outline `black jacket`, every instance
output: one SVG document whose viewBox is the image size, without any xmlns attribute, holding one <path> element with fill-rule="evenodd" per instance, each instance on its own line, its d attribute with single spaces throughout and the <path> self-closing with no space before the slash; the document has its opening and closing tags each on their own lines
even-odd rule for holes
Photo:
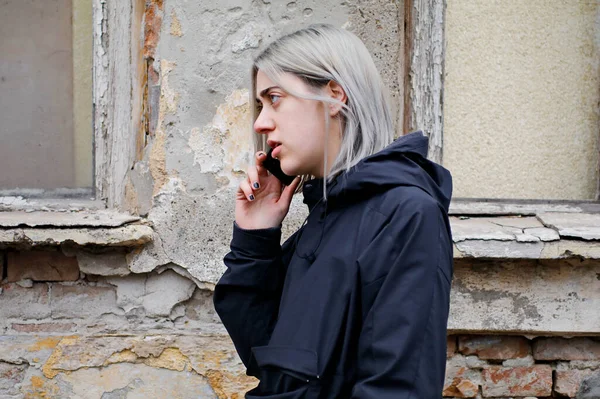
<svg viewBox="0 0 600 399">
<path fill-rule="evenodd" d="M 304 226 L 281 246 L 281 229 L 243 230 L 235 226 L 230 251 L 225 257 L 226 271 L 215 288 L 214 305 L 250 374 L 260 379 L 259 386 L 247 393 L 247 398 L 293 398 L 428 399 L 441 398 L 446 362 L 446 331 L 453 264 L 451 233 L 447 214 L 452 188 L 449 171 L 426 159 L 428 140 L 419 131 L 399 138 L 386 149 L 362 160 L 354 167 L 328 184 L 327 202 L 323 200 L 322 180 L 307 181 L 302 192 L 310 213 Z"/>
</svg>

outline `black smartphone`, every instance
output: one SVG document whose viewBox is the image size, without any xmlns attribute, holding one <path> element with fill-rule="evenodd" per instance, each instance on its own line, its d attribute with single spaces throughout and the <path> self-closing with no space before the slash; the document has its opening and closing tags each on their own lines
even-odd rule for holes
<svg viewBox="0 0 600 399">
<path fill-rule="evenodd" d="M 271 148 L 267 153 L 267 157 L 262 165 L 273 175 L 279 179 L 284 185 L 288 186 L 292 183 L 296 176 L 290 176 L 285 174 L 282 170 L 280 166 L 280 161 L 272 157 L 272 153 L 273 149 Z"/>
</svg>

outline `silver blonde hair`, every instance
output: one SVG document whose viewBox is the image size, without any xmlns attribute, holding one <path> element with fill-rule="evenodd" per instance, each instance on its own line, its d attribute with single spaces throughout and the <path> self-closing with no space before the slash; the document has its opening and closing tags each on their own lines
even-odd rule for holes
<svg viewBox="0 0 600 399">
<path fill-rule="evenodd" d="M 252 73 L 252 96 L 256 93 L 256 74 L 259 69 L 284 90 L 292 95 L 302 98 L 329 103 L 339 104 L 341 108 L 340 113 L 342 119 L 341 146 L 339 154 L 333 163 L 327 177 L 331 178 L 357 164 L 360 160 L 381 150 L 394 140 L 393 126 L 386 89 L 370 54 L 362 41 L 351 32 L 326 24 L 317 24 L 297 31 L 282 37 L 272 43 L 258 55 L 254 62 Z M 302 79 L 314 94 L 309 95 L 292 92 L 282 85 L 280 77 L 282 73 L 291 73 Z M 319 95 L 321 89 L 331 81 L 334 81 L 342 87 L 347 97 L 347 103 L 340 102 L 327 96 Z M 265 135 L 254 134 L 257 151 L 266 149 Z M 329 130 L 329 120 L 328 107 L 324 107 L 326 132 Z M 253 122 L 258 116 L 258 107 L 253 106 Z M 325 148 L 325 162 L 327 162 L 327 148 Z M 311 177 L 303 176 L 304 181 Z M 252 98 L 251 104 L 257 104 Z"/>
</svg>

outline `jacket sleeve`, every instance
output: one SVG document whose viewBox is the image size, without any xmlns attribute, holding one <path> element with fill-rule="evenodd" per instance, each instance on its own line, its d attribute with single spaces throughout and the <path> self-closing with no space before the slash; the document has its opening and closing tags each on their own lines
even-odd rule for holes
<svg viewBox="0 0 600 399">
<path fill-rule="evenodd" d="M 281 228 L 245 230 L 235 225 L 229 253 L 223 258 L 227 269 L 216 285 L 213 298 L 215 309 L 231 337 L 241 359 L 247 368 L 247 374 L 256 376 L 258 372 L 255 364 L 251 360 L 251 347 L 267 345 L 277 318 L 281 294 L 289 256 L 284 258 L 284 253 L 289 254 L 293 236 L 284 245 L 283 250 L 280 244 Z"/>
<path fill-rule="evenodd" d="M 363 299 L 363 319 L 358 346 L 357 380 L 352 391 L 352 399 L 419 399 L 440 398 L 442 394 L 446 362 L 446 332 L 449 309 L 450 282 L 452 275 L 452 245 L 446 213 L 433 203 L 419 203 L 397 210 L 386 226 L 375 238 L 359 258 L 359 268 L 382 266 L 383 275 L 370 282 L 365 282 L 362 289 L 363 297 L 368 297 L 367 302 Z"/>
</svg>

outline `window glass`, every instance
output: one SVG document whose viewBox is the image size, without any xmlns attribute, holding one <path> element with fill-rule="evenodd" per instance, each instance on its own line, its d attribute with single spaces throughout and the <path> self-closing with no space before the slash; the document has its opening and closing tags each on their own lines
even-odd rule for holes
<svg viewBox="0 0 600 399">
<path fill-rule="evenodd" d="M 91 188 L 93 183 L 92 148 L 92 0 L 0 0 L 0 153 L 0 192 L 14 191 L 27 193 L 31 189 L 58 189 Z"/>
</svg>

